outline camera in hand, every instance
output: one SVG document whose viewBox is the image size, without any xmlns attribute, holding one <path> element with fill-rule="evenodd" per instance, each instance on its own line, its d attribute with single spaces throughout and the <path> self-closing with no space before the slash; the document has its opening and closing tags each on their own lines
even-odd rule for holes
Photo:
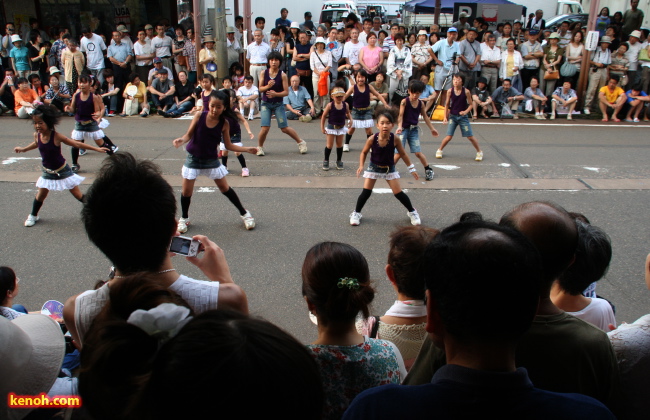
<svg viewBox="0 0 650 420">
<path fill-rule="evenodd" d="M 196 241 L 191 238 L 180 236 L 176 236 L 172 238 L 170 246 L 169 251 L 179 255 L 190 256 L 192 257 L 197 255 L 199 251 L 200 242 Z"/>
</svg>

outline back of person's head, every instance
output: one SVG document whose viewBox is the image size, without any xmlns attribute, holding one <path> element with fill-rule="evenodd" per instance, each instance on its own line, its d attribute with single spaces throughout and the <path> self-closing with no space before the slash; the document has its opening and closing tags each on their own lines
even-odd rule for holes
<svg viewBox="0 0 650 420">
<path fill-rule="evenodd" d="M 395 282 L 398 292 L 412 299 L 423 300 L 425 295 L 424 274 L 423 268 L 426 262 L 423 257 L 427 247 L 439 232 L 438 230 L 422 226 L 405 226 L 397 229 L 391 233 L 389 246 L 390 246 L 387 263 L 392 270 Z"/>
<path fill-rule="evenodd" d="M 347 244 L 336 242 L 322 242 L 315 245 L 307 252 L 302 269 L 302 294 L 315 308 L 319 323 L 323 325 L 353 323 L 358 313 L 362 312 L 365 319 L 369 316 L 369 305 L 374 298 L 375 291 L 370 283 L 369 270 L 366 258 L 355 248 Z"/>
<path fill-rule="evenodd" d="M 5 306 L 4 303 L 8 297 L 8 293 L 13 292 L 16 287 L 17 278 L 14 270 L 9 267 L 4 266 L 0 266 L 0 306 Z"/>
<path fill-rule="evenodd" d="M 190 311 L 180 297 L 158 285 L 153 278 L 138 273 L 111 285 L 110 302 L 96 318 L 84 342 L 79 379 L 79 391 L 85 407 L 94 419 L 154 419 L 209 418 L 214 416 L 216 405 L 223 418 L 258 418 L 270 412 L 281 412 L 288 418 L 317 418 L 322 411 L 323 396 L 320 376 L 314 360 L 303 346 L 288 334 L 268 322 L 250 318 L 237 312 L 225 311 L 208 311 L 192 319 Z M 250 403 L 250 395 L 255 395 L 255 404 Z M 268 387 L 271 377 L 275 386 Z"/>
<path fill-rule="evenodd" d="M 425 84 L 421 81 L 416 79 L 410 81 L 408 86 L 408 90 L 412 93 L 422 93 L 425 88 Z"/>
<path fill-rule="evenodd" d="M 558 281 L 561 289 L 574 296 L 580 295 L 590 284 L 599 280 L 606 274 L 612 257 L 612 251 L 611 242 L 609 236 L 601 229 L 588 223 L 576 219 L 578 235 L 578 242 L 574 262 L 559 276 Z"/>
<path fill-rule="evenodd" d="M 542 258 L 543 267 L 542 288 L 539 293 L 546 294 L 553 282 L 571 263 L 575 255 L 578 238 L 576 224 L 565 209 L 555 203 L 547 202 L 527 202 L 516 207 L 502 216 L 500 224 L 514 228 L 524 234 L 538 249 Z"/>
<path fill-rule="evenodd" d="M 538 251 L 523 235 L 513 229 L 484 221 L 468 221 L 456 223 L 443 230 L 433 241 L 427 249 L 424 258 L 427 263 L 425 270 L 426 287 L 436 309 L 439 313 L 446 332 L 461 341 L 496 342 L 512 342 L 522 335 L 530 326 L 537 310 L 541 261 Z"/>
<path fill-rule="evenodd" d="M 163 178 L 159 167 L 151 161 L 137 159 L 129 153 L 117 153 L 105 159 L 96 179 L 88 190 L 82 213 L 82 219 L 89 238 L 113 263 L 121 272 L 127 274 L 142 271 L 155 271 L 159 269 L 167 255 L 169 245 L 176 228 L 176 201 L 172 187 Z M 115 235 L 115 226 L 118 226 L 129 235 Z"/>
</svg>

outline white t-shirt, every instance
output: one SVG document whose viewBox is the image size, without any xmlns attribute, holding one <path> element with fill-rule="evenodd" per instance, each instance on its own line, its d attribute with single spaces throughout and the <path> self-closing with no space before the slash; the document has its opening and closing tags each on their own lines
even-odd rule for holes
<svg viewBox="0 0 650 420">
<path fill-rule="evenodd" d="M 146 42 L 143 46 L 139 41 L 134 44 L 133 50 L 135 55 L 153 55 L 154 50 L 150 43 Z M 153 58 L 148 60 L 136 60 L 136 66 L 142 66 L 151 65 Z"/>
<path fill-rule="evenodd" d="M 610 332 L 609 324 L 616 326 L 616 320 L 611 305 L 605 299 L 599 298 L 591 298 L 590 304 L 581 311 L 573 312 L 566 312 L 599 328 L 605 332 Z"/>
<path fill-rule="evenodd" d="M 103 50 L 106 50 L 107 48 L 101 36 L 93 33 L 90 39 L 84 36 L 81 38 L 80 47 L 81 52 L 86 53 L 87 59 L 86 66 L 90 69 L 95 70 L 104 68 L 104 59 Z"/>
<path fill-rule="evenodd" d="M 154 49 L 155 49 L 157 57 L 166 58 L 172 56 L 171 50 L 173 41 L 169 36 L 165 36 L 161 38 L 157 36 L 152 39 L 151 44 Z"/>
<path fill-rule="evenodd" d="M 359 51 L 365 46 L 360 42 L 355 44 L 351 42 L 346 42 L 344 46 L 343 53 L 343 58 L 347 58 L 351 65 L 357 64 L 359 61 Z"/>
<path fill-rule="evenodd" d="M 641 49 L 643 49 L 643 44 L 638 41 L 634 44 L 629 43 L 629 50 L 625 53 L 625 57 L 629 60 L 629 71 L 637 71 L 638 67 L 638 59 Z"/>
<path fill-rule="evenodd" d="M 246 98 L 253 95 L 259 95 L 259 90 L 257 86 L 254 85 L 253 84 L 249 90 L 246 86 L 242 86 L 238 88 L 237 92 L 237 96 L 242 96 L 240 97 Z"/>
</svg>

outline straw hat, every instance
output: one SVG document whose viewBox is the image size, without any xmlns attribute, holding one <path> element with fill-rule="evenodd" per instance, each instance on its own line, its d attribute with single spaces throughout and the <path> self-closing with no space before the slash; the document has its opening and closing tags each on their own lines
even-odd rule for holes
<svg viewBox="0 0 650 420">
<path fill-rule="evenodd" d="M 209 36 L 205 36 L 203 41 L 204 45 L 206 43 L 212 42 L 213 44 L 215 41 L 213 37 L 208 35 Z"/>
</svg>

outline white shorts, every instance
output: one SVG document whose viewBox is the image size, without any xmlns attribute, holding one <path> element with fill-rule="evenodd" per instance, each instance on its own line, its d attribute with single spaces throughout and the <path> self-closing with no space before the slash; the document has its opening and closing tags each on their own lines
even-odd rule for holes
<svg viewBox="0 0 650 420">
<path fill-rule="evenodd" d="M 223 142 L 220 142 L 219 146 L 219 150 L 222 151 L 228 151 L 225 146 Z M 243 143 L 242 142 L 238 142 L 236 143 L 230 143 L 232 144 L 241 147 L 243 147 Z"/>
</svg>

